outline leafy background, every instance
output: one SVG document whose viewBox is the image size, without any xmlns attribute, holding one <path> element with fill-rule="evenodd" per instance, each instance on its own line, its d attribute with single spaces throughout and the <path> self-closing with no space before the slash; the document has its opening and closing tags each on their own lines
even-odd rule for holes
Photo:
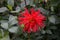
<svg viewBox="0 0 60 40">
<path fill-rule="evenodd" d="M 0 40 L 60 40 L 60 0 L 44 0 L 46 1 L 42 0 L 0 0 Z M 27 33 L 23 33 L 21 28 L 20 28 L 18 24 L 17 17 L 19 15 L 20 11 L 24 11 L 24 7 L 30 8 L 32 6 L 36 9 L 40 9 L 43 15 L 45 15 L 47 18 L 46 23 L 45 21 L 46 27 L 38 32 L 35 33 L 31 33 L 30 36 L 30 38 Z M 17 7 L 16 8 L 16 6 L 17 6 Z M 23 25 L 22 24 L 22 26 L 23 26 Z"/>
</svg>

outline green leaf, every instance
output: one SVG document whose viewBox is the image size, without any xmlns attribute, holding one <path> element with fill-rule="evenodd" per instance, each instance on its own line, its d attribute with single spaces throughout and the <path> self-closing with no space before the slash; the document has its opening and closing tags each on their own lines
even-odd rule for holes
<svg viewBox="0 0 60 40">
<path fill-rule="evenodd" d="M 57 29 L 57 27 L 55 26 L 50 26 L 49 30 L 50 29 Z"/>
<path fill-rule="evenodd" d="M 7 4 L 13 7 L 14 5 L 14 0 L 7 0 Z"/>
<path fill-rule="evenodd" d="M 9 32 L 6 30 L 0 29 L 0 40 L 10 40 L 9 36 Z"/>
<path fill-rule="evenodd" d="M 41 30 L 41 33 L 44 34 L 47 32 L 45 30 Z"/>
<path fill-rule="evenodd" d="M 14 27 L 16 26 L 9 28 L 9 30 L 8 31 L 12 33 L 17 33 L 18 31 L 18 27 Z"/>
<path fill-rule="evenodd" d="M 55 24 L 56 20 L 55 16 L 53 15 L 48 18 L 51 23 Z"/>
<path fill-rule="evenodd" d="M 5 29 L 8 29 L 8 22 L 4 21 L 6 22 L 1 22 L 1 27 Z"/>
<path fill-rule="evenodd" d="M 5 7 L 1 7 L 0 9 L 0 13 L 7 11 L 9 10 Z"/>
<path fill-rule="evenodd" d="M 1 39 L 0 40 L 10 40 L 9 36 L 8 35 L 6 36 Z"/>
<path fill-rule="evenodd" d="M 18 23 L 17 18 L 17 16 L 10 15 L 9 18 L 9 26 L 11 26 Z"/>
<path fill-rule="evenodd" d="M 47 35 L 48 34 L 52 34 L 52 31 L 50 30 L 46 30 Z"/>
</svg>

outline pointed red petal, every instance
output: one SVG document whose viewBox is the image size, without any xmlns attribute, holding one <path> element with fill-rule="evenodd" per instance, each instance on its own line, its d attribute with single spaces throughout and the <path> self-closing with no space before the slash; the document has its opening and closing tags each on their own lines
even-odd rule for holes
<svg viewBox="0 0 60 40">
<path fill-rule="evenodd" d="M 32 32 L 36 32 L 38 29 L 37 25 L 35 24 L 32 30 Z"/>
<path fill-rule="evenodd" d="M 31 8 L 30 11 L 31 11 L 31 15 L 35 14 L 35 12 L 34 8 Z"/>
<path fill-rule="evenodd" d="M 25 26 L 23 30 L 26 31 L 28 31 L 29 27 L 29 23 L 27 24 L 25 24 Z"/>
<path fill-rule="evenodd" d="M 23 16 L 27 17 L 31 15 L 30 14 L 27 8 L 25 8 L 25 12 L 24 12 Z"/>
</svg>

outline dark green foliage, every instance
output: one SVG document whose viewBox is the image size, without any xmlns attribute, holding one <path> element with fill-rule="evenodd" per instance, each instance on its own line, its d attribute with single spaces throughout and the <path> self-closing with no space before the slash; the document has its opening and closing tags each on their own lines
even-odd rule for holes
<svg viewBox="0 0 60 40">
<path fill-rule="evenodd" d="M 12 40 L 27 40 L 30 39 L 30 40 L 60 40 L 60 0 L 49 0 L 48 2 L 46 2 L 45 1 L 43 2 L 42 0 L 40 3 L 39 2 L 34 3 L 35 4 L 35 7 L 34 6 L 28 5 L 25 4 L 25 7 L 27 7 L 29 9 L 31 8 L 34 7 L 35 9 L 41 9 L 41 13 L 47 17 L 47 19 L 45 23 L 46 24 L 46 27 L 39 31 L 35 33 L 32 33 L 28 35 L 28 33 L 25 32 L 26 33 L 22 32 L 22 30 L 23 28 L 18 27 L 18 24 L 15 24 L 10 27 L 17 26 L 18 27 L 18 32 L 17 33 L 12 33 L 8 31 L 9 32 L 9 35 L 11 40 L 12 39 Z M 11 13 L 8 8 L 8 11 L 0 13 L 0 21 L 2 20 L 8 20 L 9 21 L 9 15 L 13 15 L 14 17 L 19 15 L 19 13 Z M 13 6 L 13 9 L 15 11 L 15 9 L 17 5 L 19 6 L 22 6 L 17 4 L 19 4 L 21 3 L 21 1 L 20 2 L 15 0 L 15 5 Z M 6 7 L 7 4 L 6 1 L 3 1 L 3 3 L 0 2 L 0 8 L 3 7 L 3 6 Z M 0 22 L 0 29 L 6 30 L 4 28 L 1 27 L 1 22 Z M 24 11 L 24 9 L 23 8 L 21 8 L 22 10 L 21 11 Z M 0 32 L 0 35 L 1 35 L 1 32 Z M 50 8 L 53 7 L 52 9 Z M 54 9 L 52 10 L 52 9 Z M 53 11 L 53 10 L 55 10 Z M 10 26 L 10 25 L 9 25 Z M 30 35 L 30 36 L 29 36 Z M 1 38 L 1 37 L 0 38 Z"/>
</svg>

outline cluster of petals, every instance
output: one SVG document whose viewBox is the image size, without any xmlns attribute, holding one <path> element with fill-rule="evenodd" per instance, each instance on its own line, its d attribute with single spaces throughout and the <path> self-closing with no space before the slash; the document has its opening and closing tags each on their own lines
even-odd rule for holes
<svg viewBox="0 0 60 40">
<path fill-rule="evenodd" d="M 31 33 L 32 32 L 36 32 L 40 29 L 43 29 L 41 28 L 45 27 L 44 20 L 45 22 L 46 18 L 43 14 L 41 14 L 40 10 L 36 10 L 33 8 L 32 7 L 29 11 L 26 7 L 25 10 L 26 11 L 19 13 L 22 14 L 18 16 L 18 21 L 19 25 L 23 25 L 22 24 L 24 25 L 23 31 L 26 32 Z"/>
</svg>

